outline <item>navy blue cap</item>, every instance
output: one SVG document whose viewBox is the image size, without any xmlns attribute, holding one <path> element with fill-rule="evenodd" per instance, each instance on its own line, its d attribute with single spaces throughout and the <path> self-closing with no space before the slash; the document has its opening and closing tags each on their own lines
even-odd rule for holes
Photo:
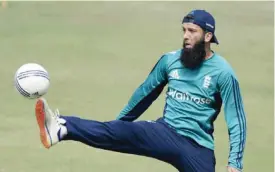
<svg viewBox="0 0 275 172">
<path fill-rule="evenodd" d="M 211 14 L 204 10 L 194 10 L 189 13 L 183 18 L 182 23 L 191 23 L 195 24 L 199 26 L 204 30 L 212 33 L 213 35 L 212 39 L 209 41 L 217 44 L 219 44 L 219 43 L 214 33 L 215 33 L 215 20 L 213 16 Z"/>
</svg>

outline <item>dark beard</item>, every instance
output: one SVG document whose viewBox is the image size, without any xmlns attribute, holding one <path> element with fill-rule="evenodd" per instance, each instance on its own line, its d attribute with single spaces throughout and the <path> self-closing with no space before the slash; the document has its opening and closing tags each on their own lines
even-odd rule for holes
<svg viewBox="0 0 275 172">
<path fill-rule="evenodd" d="M 184 49 L 185 45 L 183 45 L 183 48 L 181 52 L 180 59 L 183 66 L 190 69 L 194 69 L 200 67 L 200 66 L 204 60 L 206 55 L 205 48 L 205 44 L 204 40 L 200 40 L 199 42 L 195 44 L 193 48 L 185 48 Z"/>
</svg>

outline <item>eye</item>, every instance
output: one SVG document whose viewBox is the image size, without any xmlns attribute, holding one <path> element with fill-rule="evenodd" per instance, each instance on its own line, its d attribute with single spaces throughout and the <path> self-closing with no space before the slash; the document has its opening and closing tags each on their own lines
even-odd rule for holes
<svg viewBox="0 0 275 172">
<path fill-rule="evenodd" d="M 193 29 L 189 29 L 189 32 L 193 33 L 197 31 Z"/>
<path fill-rule="evenodd" d="M 184 28 L 182 28 L 183 32 L 185 32 L 187 30 Z"/>
</svg>

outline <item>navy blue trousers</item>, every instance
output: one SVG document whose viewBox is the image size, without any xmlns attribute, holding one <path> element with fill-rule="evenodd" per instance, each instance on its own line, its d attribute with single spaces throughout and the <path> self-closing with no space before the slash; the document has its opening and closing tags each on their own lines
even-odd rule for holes
<svg viewBox="0 0 275 172">
<path fill-rule="evenodd" d="M 103 122 L 81 119 L 77 117 L 62 116 L 67 121 L 66 126 L 68 130 L 68 133 L 63 140 L 71 140 L 78 141 L 90 146 L 97 148 L 124 153 L 139 155 L 154 158 L 163 161 L 172 165 L 181 172 L 215 172 L 215 158 L 214 151 L 201 146 L 194 141 L 178 134 L 164 122 L 165 121 L 161 118 L 156 121 L 143 121 L 131 122 L 116 120 L 107 122 Z"/>
</svg>

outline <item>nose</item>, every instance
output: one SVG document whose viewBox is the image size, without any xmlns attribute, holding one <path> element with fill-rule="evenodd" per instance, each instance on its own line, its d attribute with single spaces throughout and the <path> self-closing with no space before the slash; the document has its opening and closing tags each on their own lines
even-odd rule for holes
<svg viewBox="0 0 275 172">
<path fill-rule="evenodd" d="M 189 40 L 189 36 L 188 32 L 184 32 L 183 37 L 184 41 L 185 41 Z"/>
</svg>

